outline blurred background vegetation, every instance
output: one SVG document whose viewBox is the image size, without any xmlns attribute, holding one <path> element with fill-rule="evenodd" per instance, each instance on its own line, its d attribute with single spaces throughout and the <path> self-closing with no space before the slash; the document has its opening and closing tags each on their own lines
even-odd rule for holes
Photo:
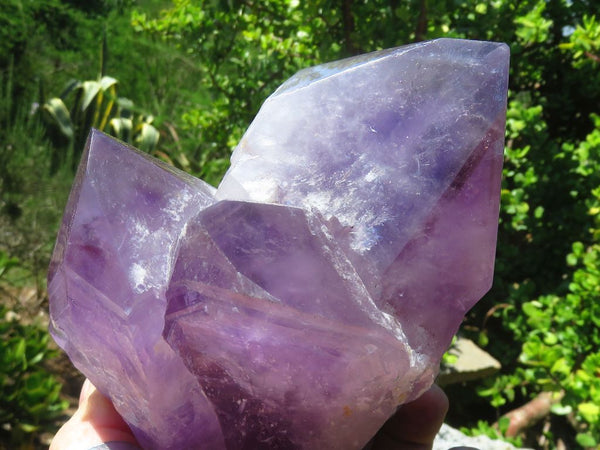
<svg viewBox="0 0 600 450">
<path fill-rule="evenodd" d="M 181 0 L 3 0 L 0 13 L 0 339 L 0 448 L 38 448 L 48 441 L 76 395 L 79 379 L 47 337 L 45 274 L 73 174 L 90 125 L 100 128 L 216 185 L 228 166 L 228 156 L 264 100 L 278 85 L 300 68 L 356 54 L 438 37 L 453 37 L 502 41 L 510 44 L 512 55 L 503 188 L 495 282 L 492 291 L 467 315 L 461 333 L 475 340 L 502 363 L 501 373 L 480 383 L 448 387 L 452 407 L 447 421 L 471 433 L 484 433 L 536 448 L 599 448 L 600 439 L 600 17 L 596 0 L 327 0 L 303 1 Z M 529 418 L 523 423 L 514 422 L 514 411 L 520 409 Z"/>
</svg>

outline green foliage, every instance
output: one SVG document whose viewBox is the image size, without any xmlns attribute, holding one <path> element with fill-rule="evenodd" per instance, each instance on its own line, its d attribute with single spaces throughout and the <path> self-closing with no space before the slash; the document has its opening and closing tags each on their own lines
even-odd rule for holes
<svg viewBox="0 0 600 450">
<path fill-rule="evenodd" d="M 505 422 L 492 426 L 498 417 L 544 391 L 556 393 L 546 436 L 567 439 L 569 446 L 594 447 L 599 432 L 598 355 L 598 305 L 600 234 L 600 29 L 598 13 L 589 1 L 549 0 L 463 0 L 452 2 L 441 0 L 352 0 L 303 2 L 296 0 L 243 1 L 239 0 L 112 1 L 108 0 L 31 2 L 8 0 L 0 12 L 0 249 L 20 260 L 9 274 L 13 280 L 44 273 L 72 172 L 60 168 L 75 164 L 91 123 L 138 146 L 159 142 L 153 152 L 163 159 L 216 185 L 228 165 L 229 154 L 265 99 L 282 81 L 300 68 L 350 55 L 442 36 L 503 41 L 510 45 L 512 55 L 505 158 L 495 283 L 491 293 L 469 314 L 465 329 L 503 363 L 503 372 L 476 389 L 487 404 L 462 417 L 461 424 L 493 437 L 501 436 Z M 64 94 L 40 103 L 54 129 L 52 139 L 57 150 L 52 154 L 37 116 L 30 113 L 40 79 L 50 92 L 57 92 L 72 79 L 91 80 L 72 83 Z M 100 77 L 94 65 L 105 29 L 107 38 Z M 154 117 L 144 116 L 139 111 L 153 111 Z M 50 166 L 59 171 L 48 177 Z M 16 261 L 4 258 L 6 267 Z M 465 402 L 459 395 L 453 403 Z"/>
<path fill-rule="evenodd" d="M 56 419 L 68 405 L 59 397 L 61 385 L 45 368 L 46 361 L 57 354 L 49 349 L 49 336 L 44 326 L 38 322 L 19 323 L 18 299 L 12 298 L 11 291 L 25 285 L 41 291 L 60 211 L 66 198 L 68 179 L 52 179 L 48 177 L 50 163 L 48 145 L 37 117 L 31 113 L 31 103 L 14 101 L 13 70 L 9 69 L 5 74 L 0 73 L 0 341 L 0 426 L 0 448 L 4 443 L 10 448 L 20 448 L 23 443 L 33 443 L 41 432 L 54 431 Z"/>
<path fill-rule="evenodd" d="M 316 17 L 314 21 L 302 22 L 305 12 L 299 2 L 266 2 L 253 4 L 242 2 L 199 2 L 177 1 L 172 9 L 165 10 L 159 19 L 150 19 L 143 13 L 133 12 L 134 29 L 178 47 L 199 70 L 196 87 L 196 95 L 201 103 L 187 108 L 181 113 L 182 133 L 200 134 L 195 143 L 196 147 L 186 149 L 190 160 L 195 162 L 195 167 L 188 167 L 211 181 L 218 181 L 227 165 L 229 155 L 264 99 L 281 81 L 304 65 L 315 63 L 321 51 L 315 41 L 315 33 L 325 33 L 326 22 Z"/>
<path fill-rule="evenodd" d="M 4 74 L 0 73 L 0 249 L 19 259 L 19 266 L 11 273 L 16 278 L 26 277 L 37 289 L 41 289 L 61 212 L 65 204 L 72 175 L 63 171 L 56 172 L 56 176 L 50 176 L 51 157 L 50 146 L 44 135 L 44 130 L 37 116 L 32 110 L 32 103 L 26 101 L 14 102 L 13 70 L 9 70 Z"/>
<path fill-rule="evenodd" d="M 555 393 L 561 400 L 553 406 L 552 413 L 559 415 L 571 415 L 577 423 L 578 440 L 591 442 L 592 436 L 600 435 L 600 341 L 600 305 L 597 300 L 600 296 L 600 245 L 595 244 L 587 248 L 580 242 L 573 244 L 573 252 L 566 257 L 569 264 L 577 267 L 568 286 L 568 292 L 563 296 L 545 295 L 521 305 L 520 310 L 506 310 L 509 325 L 517 341 L 522 343 L 519 359 L 520 366 L 513 373 L 499 377 L 485 389 L 480 390 L 481 395 L 490 397 L 494 406 L 500 406 L 515 399 L 515 390 L 525 397 L 543 391 Z"/>
<path fill-rule="evenodd" d="M 456 342 L 457 340 L 456 335 L 452 340 L 451 344 L 447 352 L 443 355 L 442 360 L 440 366 L 441 369 L 454 365 L 458 360 L 458 355 L 456 352 Z"/>
<path fill-rule="evenodd" d="M 13 257 L 9 257 L 5 252 L 0 252 L 0 280 L 4 274 L 9 270 L 19 264 L 19 260 L 18 259 Z"/>
<path fill-rule="evenodd" d="M 0 13 L 0 67 L 6 67 L 12 58 L 20 59 L 24 54 L 31 39 L 31 35 L 36 32 L 47 32 L 58 46 L 65 47 L 68 43 L 68 37 L 73 30 L 77 13 L 58 1 L 54 0 L 43 2 L 36 2 L 17 0 L 8 0 L 3 3 L 3 7 Z"/>
<path fill-rule="evenodd" d="M 22 442 L 27 436 L 53 427 L 53 421 L 63 413 L 69 403 L 60 399 L 61 384 L 43 367 L 43 361 L 56 355 L 55 351 L 48 350 L 49 336 L 46 330 L 36 325 L 23 325 L 13 318 L 5 307 L 0 306 L 0 338 L 4 344 L 0 347 L 0 423 L 4 434 L 9 434 L 13 443 Z"/>
<path fill-rule="evenodd" d="M 513 370 L 489 382 L 479 390 L 479 394 L 490 398 L 492 406 L 499 407 L 511 404 L 517 398 L 529 398 L 543 391 L 554 392 L 558 401 L 552 408 L 552 413 L 558 416 L 568 416 L 575 425 L 579 445 L 590 447 L 600 444 L 595 437 L 600 435 L 600 356 L 600 245 L 600 173 L 598 165 L 600 160 L 600 121 L 597 115 L 592 115 L 594 129 L 581 141 L 576 144 L 565 142 L 555 157 L 567 169 L 565 176 L 572 180 L 568 185 L 564 180 L 560 185 L 564 188 L 572 185 L 571 198 L 573 203 L 581 208 L 585 207 L 588 214 L 578 218 L 590 227 L 580 235 L 585 241 L 575 241 L 565 258 L 566 266 L 572 268 L 567 283 L 563 283 L 549 293 L 533 299 L 531 286 L 514 286 L 509 295 L 511 306 L 502 311 L 505 324 L 521 347 L 517 365 Z M 526 225 L 533 219 L 527 216 L 528 207 L 523 209 L 524 215 L 515 227 L 514 220 L 518 215 L 506 201 L 503 209 L 512 216 L 511 227 L 516 230 L 523 229 L 530 232 L 535 229 Z M 508 198 L 523 199 L 522 193 L 507 192 Z M 515 129 L 509 112 L 508 136 Z M 513 150 L 507 149 L 507 156 L 511 157 Z M 523 191 L 529 189 L 525 184 Z"/>
<path fill-rule="evenodd" d="M 152 151 L 156 146 L 159 138 L 159 134 L 152 124 L 153 117 L 135 113 L 132 100 L 117 97 L 117 79 L 102 74 L 97 80 L 79 81 L 72 81 L 60 97 L 52 98 L 41 105 L 43 119 L 48 129 L 48 134 L 54 146 L 52 161 L 52 173 L 62 166 L 69 163 L 74 171 L 91 128 L 95 128 L 110 134 L 145 151 Z M 67 107 L 65 103 L 66 99 L 71 99 L 71 108 Z"/>
<path fill-rule="evenodd" d="M 561 44 L 561 48 L 572 52 L 575 61 L 577 66 L 581 66 L 586 63 L 598 63 L 600 60 L 600 22 L 599 24 L 595 15 L 584 15 L 582 19 L 582 23 L 577 25 L 571 36 L 569 42 Z"/>
<path fill-rule="evenodd" d="M 46 330 L 38 325 L 24 325 L 17 322 L 15 313 L 0 304 L 0 338 L 3 344 L 0 348 L 0 422 L 2 426 L 0 434 L 8 435 L 8 440 L 14 444 L 32 440 L 33 436 L 41 431 L 52 428 L 53 422 L 67 407 L 68 403 L 60 399 L 61 384 L 43 367 L 43 361 L 57 354 L 49 349 L 48 344 L 49 336 Z M 9 257 L 5 252 L 0 252 L 0 279 L 9 269 L 18 265 L 18 259 Z"/>
<path fill-rule="evenodd" d="M 530 45 L 539 43 L 543 43 L 548 39 L 550 29 L 553 23 L 552 20 L 545 18 L 543 14 L 546 8 L 546 2 L 538 2 L 533 5 L 530 11 L 524 15 L 516 17 L 514 22 L 517 26 L 515 33 L 518 39 L 526 45 Z"/>
<path fill-rule="evenodd" d="M 497 428 L 491 425 L 487 422 L 483 420 L 478 420 L 476 426 L 471 428 L 462 427 L 461 431 L 468 436 L 474 436 L 483 435 L 495 440 L 503 440 L 512 444 L 518 447 L 523 447 L 523 442 L 521 438 L 510 438 L 506 437 L 506 430 L 508 429 L 509 421 L 505 418 L 500 418 Z"/>
<path fill-rule="evenodd" d="M 86 62 L 92 54 L 97 53 L 97 45 L 99 41 L 94 35 L 94 30 L 84 5 L 79 9 L 64 1 L 58 0 L 34 1 L 8 0 L 3 2 L 0 12 L 0 71 L 4 71 L 13 63 L 19 76 L 15 80 L 15 89 L 19 96 L 23 96 L 29 100 L 37 90 L 37 84 L 40 79 L 45 79 L 52 87 L 61 86 L 74 74 L 70 71 L 76 67 L 81 68 L 86 76 L 92 74 L 93 69 Z M 79 50 L 91 45 L 92 50 L 89 55 Z"/>
</svg>

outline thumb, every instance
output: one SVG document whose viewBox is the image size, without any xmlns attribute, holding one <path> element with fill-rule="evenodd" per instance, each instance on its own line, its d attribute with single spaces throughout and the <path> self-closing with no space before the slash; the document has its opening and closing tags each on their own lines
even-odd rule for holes
<svg viewBox="0 0 600 450">
<path fill-rule="evenodd" d="M 86 380 L 83 385 L 80 397 L 78 410 L 63 426 L 58 432 L 52 441 L 50 450 L 85 450 L 100 444 L 113 441 L 127 442 L 133 444 L 137 444 L 135 439 L 130 429 L 118 413 L 109 399 L 100 393 L 90 381 Z"/>
</svg>

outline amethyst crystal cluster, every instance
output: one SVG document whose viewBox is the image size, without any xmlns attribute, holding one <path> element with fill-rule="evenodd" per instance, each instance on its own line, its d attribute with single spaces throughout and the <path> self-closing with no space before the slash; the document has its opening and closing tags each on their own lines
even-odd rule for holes
<svg viewBox="0 0 600 450">
<path fill-rule="evenodd" d="M 231 167 L 218 190 L 96 131 L 91 133 L 64 216 L 50 268 L 49 283 L 52 334 L 80 370 L 111 399 L 144 447 L 150 449 L 360 449 L 402 402 L 413 400 L 432 384 L 441 357 L 466 312 L 491 286 L 494 259 L 505 120 L 509 52 L 505 44 L 442 39 L 369 54 L 303 70 L 282 85 L 265 103 L 233 154 Z"/>
</svg>

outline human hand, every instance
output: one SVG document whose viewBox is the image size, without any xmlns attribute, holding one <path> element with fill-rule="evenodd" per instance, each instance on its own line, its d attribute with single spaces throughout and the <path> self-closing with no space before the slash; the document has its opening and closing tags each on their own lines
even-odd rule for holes
<svg viewBox="0 0 600 450">
<path fill-rule="evenodd" d="M 110 400 L 100 393 L 87 378 L 81 390 L 78 409 L 75 413 L 59 430 L 52 441 L 49 450 L 86 450 L 91 449 L 104 450 L 127 450 L 140 448 L 128 426 L 115 409 Z"/>
<path fill-rule="evenodd" d="M 51 443 L 50 450 L 87 450 L 93 448 L 111 450 L 127 450 L 137 448 L 137 443 L 130 429 L 117 412 L 111 402 L 96 389 L 87 379 L 82 388 L 78 410 L 58 432 Z M 448 408 L 448 399 L 440 388 L 435 385 L 415 401 L 401 406 L 395 415 L 391 417 L 365 448 L 372 450 L 423 450 L 431 448 L 434 438 L 442 424 Z"/>
<path fill-rule="evenodd" d="M 397 411 L 384 425 L 364 449 L 366 450 L 430 450 L 436 435 L 441 427 L 449 407 L 448 399 L 442 389 L 434 385 L 420 397 L 412 402 L 400 406 Z"/>
</svg>

